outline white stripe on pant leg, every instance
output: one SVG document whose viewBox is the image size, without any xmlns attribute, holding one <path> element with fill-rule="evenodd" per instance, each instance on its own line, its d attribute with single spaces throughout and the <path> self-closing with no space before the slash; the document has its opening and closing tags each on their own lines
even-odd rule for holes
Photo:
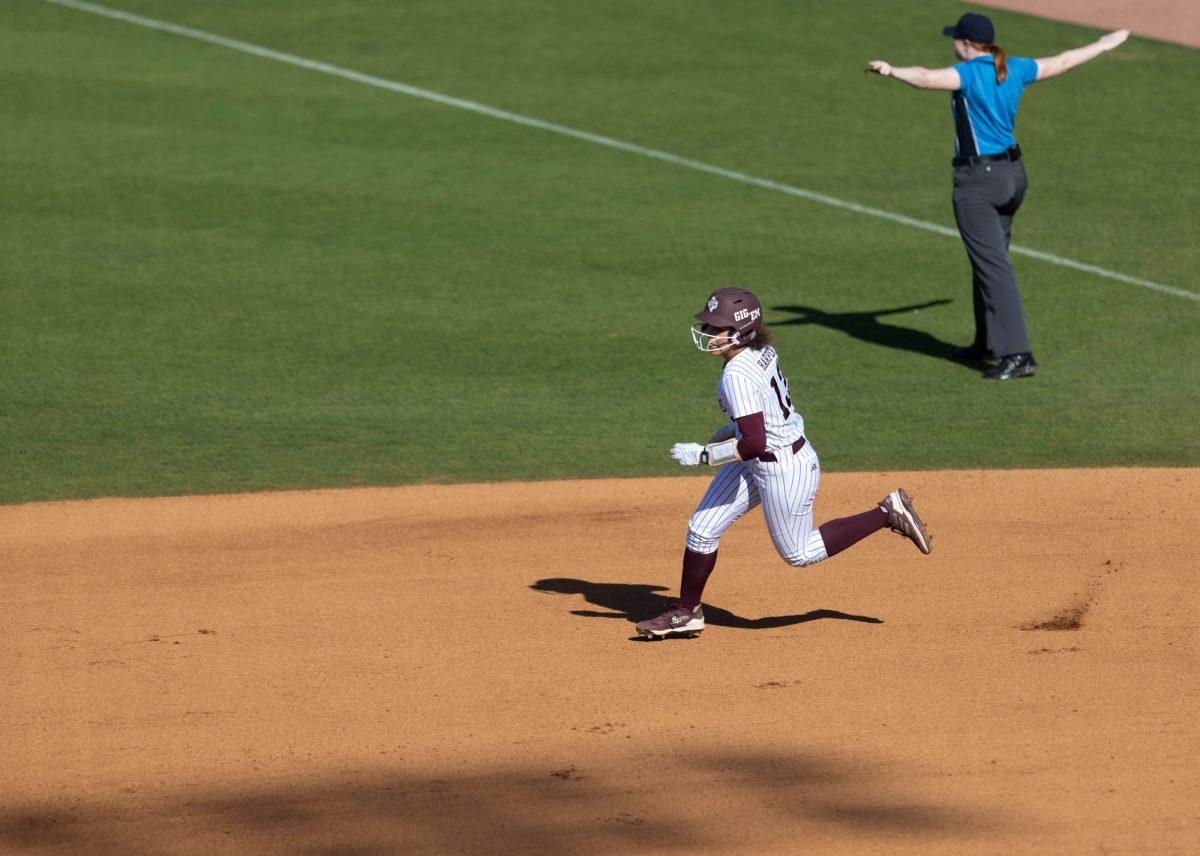
<svg viewBox="0 0 1200 856">
<path fill-rule="evenodd" d="M 809 550 L 813 528 L 813 504 L 818 482 L 818 475 L 811 465 L 811 447 L 806 445 L 796 465 L 803 473 L 803 488 L 797 502 L 798 515 L 795 519 L 798 529 L 796 535 L 805 565 L 814 563 L 826 557 L 822 552 L 815 554 Z"/>
<path fill-rule="evenodd" d="M 725 465 L 714 477 L 689 523 L 685 544 L 687 549 L 700 553 L 711 553 L 716 550 L 720 537 L 726 529 L 760 502 L 759 494 L 747 472 L 748 464 L 738 463 Z"/>
<path fill-rule="evenodd" d="M 813 525 L 813 503 L 819 483 L 819 463 L 814 452 L 808 444 L 786 464 L 771 468 L 773 479 L 764 490 L 772 495 L 764 498 L 764 510 L 771 509 L 767 516 L 768 528 L 777 551 L 791 566 L 800 567 L 815 563 L 827 557 L 823 540 Z"/>
<path fill-rule="evenodd" d="M 787 560 L 789 556 L 794 554 L 793 546 L 790 542 L 790 528 L 785 524 L 786 506 L 780 503 L 778 495 L 787 491 L 789 473 L 783 469 L 783 463 L 762 465 L 763 484 L 760 489 L 764 495 L 763 500 L 764 517 L 773 544 L 778 553 Z"/>
<path fill-rule="evenodd" d="M 788 508 L 796 508 L 801 501 L 805 487 L 804 472 L 797 467 L 801 462 L 796 460 L 793 454 L 793 459 L 789 466 L 800 478 L 793 477 L 789 479 L 786 502 Z"/>
<path fill-rule="evenodd" d="M 806 444 L 806 460 L 802 463 L 809 470 L 812 481 L 808 497 L 808 505 L 809 509 L 808 520 L 810 529 L 804 551 L 812 563 L 818 562 L 828 558 L 828 553 L 819 527 L 815 526 L 815 497 L 819 489 L 820 475 L 820 463 L 817 454 L 810 444 Z"/>
<path fill-rule="evenodd" d="M 781 505 L 779 495 L 786 490 L 785 474 L 782 462 L 758 464 L 756 472 L 762 497 L 763 515 L 773 544 L 778 552 L 782 555 L 787 553 L 787 545 L 780 539 L 786 536 L 786 529 L 780 526 L 779 522 L 785 509 Z"/>
<path fill-rule="evenodd" d="M 708 553 L 715 551 L 721 534 L 738 519 L 759 503 L 760 499 L 757 489 L 748 475 L 746 463 L 726 465 L 714 478 L 692 519 L 689 523 L 687 546 L 695 552 Z"/>
<path fill-rule="evenodd" d="M 802 495 L 804 484 L 804 471 L 796 466 L 797 462 L 792 455 L 788 460 L 782 473 L 783 477 L 782 489 L 778 498 L 780 519 L 790 523 L 800 505 L 798 499 Z M 794 556 L 802 545 L 794 538 L 795 532 L 793 527 L 789 525 L 785 528 L 787 547 L 787 556 Z"/>
<path fill-rule="evenodd" d="M 810 556 L 810 564 L 822 561 L 828 557 L 828 553 L 819 528 L 813 527 L 810 533 L 806 546 L 806 555 Z"/>
<path fill-rule="evenodd" d="M 700 531 L 715 528 L 714 521 L 718 524 L 729 513 L 731 508 L 746 506 L 738 515 L 745 513 L 753 503 L 744 476 L 745 464 L 731 464 L 722 468 L 713 478 L 693 517 Z"/>
<path fill-rule="evenodd" d="M 793 523 L 795 508 L 790 499 L 798 484 L 802 484 L 804 475 L 802 471 L 796 468 L 794 458 L 782 459 L 777 463 L 763 465 L 761 470 L 764 514 L 773 545 L 784 560 L 794 567 L 802 556 L 801 550 L 802 544 L 795 538 L 796 534 Z"/>
</svg>

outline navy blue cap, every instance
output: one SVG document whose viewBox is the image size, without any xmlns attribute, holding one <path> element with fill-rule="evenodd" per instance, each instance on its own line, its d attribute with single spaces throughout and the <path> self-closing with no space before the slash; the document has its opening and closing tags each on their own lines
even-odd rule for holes
<svg viewBox="0 0 1200 856">
<path fill-rule="evenodd" d="M 974 13 L 966 13 L 961 16 L 956 24 L 943 28 L 943 35 L 975 42 L 981 44 L 993 44 L 995 37 L 993 22 L 986 16 Z"/>
</svg>

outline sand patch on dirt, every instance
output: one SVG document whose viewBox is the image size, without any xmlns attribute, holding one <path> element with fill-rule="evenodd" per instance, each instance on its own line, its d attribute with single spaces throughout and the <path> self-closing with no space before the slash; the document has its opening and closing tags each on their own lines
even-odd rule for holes
<svg viewBox="0 0 1200 856">
<path fill-rule="evenodd" d="M 976 854 L 1194 853 L 1200 850 L 1196 560 L 1200 470 L 1144 470 L 827 474 L 817 501 L 818 520 L 860 511 L 899 482 L 910 490 L 936 538 L 932 557 L 887 531 L 810 570 L 791 570 L 775 556 L 757 511 L 728 533 L 705 601 L 710 627 L 696 641 L 632 642 L 632 622 L 659 612 L 675 591 L 684 524 L 706 482 L 693 478 L 458 486 L 41 504 L 0 508 L 0 658 L 4 665 L 0 688 L 0 853 L 168 853 L 623 852 Z"/>
</svg>

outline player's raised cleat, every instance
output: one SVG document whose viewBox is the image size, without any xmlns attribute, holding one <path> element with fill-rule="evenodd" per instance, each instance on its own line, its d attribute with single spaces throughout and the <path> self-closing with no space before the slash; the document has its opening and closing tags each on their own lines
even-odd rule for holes
<svg viewBox="0 0 1200 856">
<path fill-rule="evenodd" d="M 981 375 L 982 379 L 1004 380 L 1016 378 L 1033 376 L 1038 368 L 1038 364 L 1031 353 L 1004 356 L 995 367 L 984 371 Z"/>
<path fill-rule="evenodd" d="M 677 607 L 653 619 L 636 624 L 636 631 L 642 636 L 649 639 L 657 639 L 675 635 L 690 637 L 697 635 L 706 628 L 702 607 L 698 605 L 692 610 Z"/>
<path fill-rule="evenodd" d="M 924 555 L 931 553 L 931 539 L 923 522 L 917 514 L 908 495 L 904 489 L 900 488 L 888 495 L 879 505 L 888 513 L 888 522 L 891 530 L 903 535 L 912 541 Z"/>
</svg>

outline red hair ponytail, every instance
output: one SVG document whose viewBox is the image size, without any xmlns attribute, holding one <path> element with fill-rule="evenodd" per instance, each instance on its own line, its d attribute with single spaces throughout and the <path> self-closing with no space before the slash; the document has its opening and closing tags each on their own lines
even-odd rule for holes
<svg viewBox="0 0 1200 856">
<path fill-rule="evenodd" d="M 991 54 L 994 58 L 996 80 L 997 84 L 1003 83 L 1007 76 L 1007 65 L 1005 52 L 999 47 L 993 44 L 986 45 L 967 40 L 967 44 L 979 51 Z"/>
</svg>

